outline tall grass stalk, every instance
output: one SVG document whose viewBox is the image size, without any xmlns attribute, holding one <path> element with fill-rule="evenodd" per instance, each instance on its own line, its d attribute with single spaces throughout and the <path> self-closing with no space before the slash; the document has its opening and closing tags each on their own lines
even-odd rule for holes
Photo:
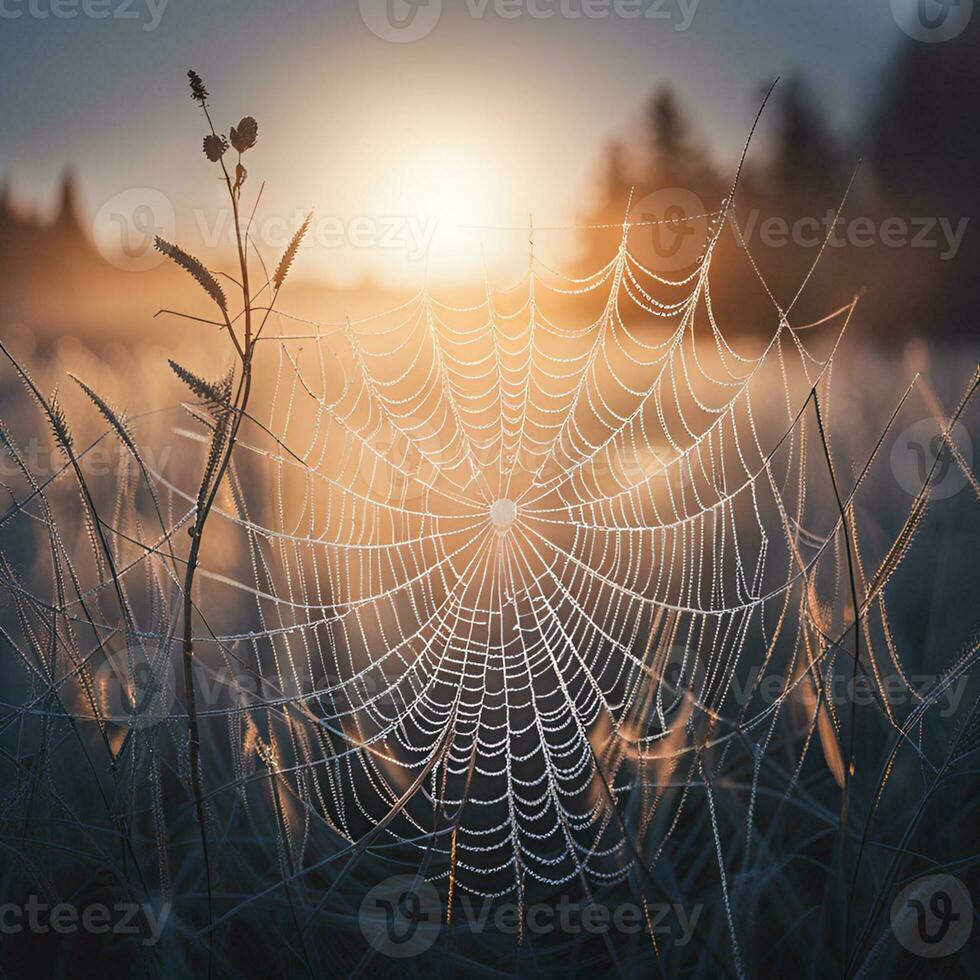
<svg viewBox="0 0 980 980">
<path fill-rule="evenodd" d="M 208 159 L 219 166 L 233 214 L 239 278 L 229 277 L 241 293 L 241 313 L 231 318 L 225 293 L 214 274 L 192 255 L 158 237 L 155 246 L 190 275 L 201 285 L 220 311 L 221 321 L 211 321 L 226 331 L 239 361 L 225 380 L 209 383 L 171 361 L 171 366 L 192 391 L 206 401 L 214 421 L 210 449 L 198 493 L 196 511 L 188 532 L 191 538 L 183 585 L 183 672 L 187 705 L 190 772 L 197 823 L 199 827 L 207 890 L 209 954 L 209 976 L 212 970 L 213 926 L 213 889 L 201 776 L 201 746 L 194 672 L 193 620 L 194 616 L 193 589 L 208 520 L 232 460 L 242 422 L 246 416 L 253 385 L 253 362 L 256 345 L 271 314 L 310 219 L 298 229 L 272 276 L 253 294 L 250 286 L 249 233 L 261 195 L 260 189 L 246 227 L 241 226 L 242 191 L 248 175 L 241 158 L 256 144 L 258 128 L 254 118 L 246 116 L 230 130 L 230 141 L 215 128 L 204 83 L 194 70 L 188 72 L 193 101 L 199 103 L 210 130 L 202 145 Z M 266 306 L 256 306 L 256 297 L 271 288 L 271 298 Z M 226 161 L 231 148 L 237 155 L 233 176 Z"/>
</svg>

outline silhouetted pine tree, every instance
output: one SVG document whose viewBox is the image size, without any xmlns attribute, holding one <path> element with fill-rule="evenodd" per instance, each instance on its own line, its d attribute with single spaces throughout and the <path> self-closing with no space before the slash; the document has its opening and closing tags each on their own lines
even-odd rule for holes
<svg viewBox="0 0 980 980">
<path fill-rule="evenodd" d="M 846 187 L 847 173 L 841 165 L 841 155 L 836 138 L 811 89 L 803 79 L 797 76 L 781 84 L 777 89 L 774 109 L 776 114 L 776 143 L 772 169 L 772 183 L 770 190 L 786 198 L 822 208 L 835 205 Z"/>
<path fill-rule="evenodd" d="M 980 245 L 977 226 L 980 192 L 980 131 L 975 120 L 980 99 L 980 23 L 976 15 L 961 36 L 940 44 L 908 43 L 889 77 L 872 124 L 870 156 L 882 211 L 891 215 L 932 219 L 945 218 L 955 226 L 967 219 L 966 231 L 955 255 L 941 261 L 938 249 L 906 249 L 886 275 L 887 293 L 881 313 L 882 326 L 905 322 L 934 336 L 947 334 L 976 336 L 975 308 L 980 295 L 977 281 Z"/>
<path fill-rule="evenodd" d="M 718 179 L 706 153 L 692 137 L 690 123 L 679 105 L 677 97 L 670 86 L 662 86 L 649 100 L 646 113 L 648 162 L 646 170 L 646 191 L 676 187 L 692 191 L 700 196 L 713 198 L 718 190 Z M 717 202 L 712 201 L 708 205 L 713 207 Z"/>
</svg>

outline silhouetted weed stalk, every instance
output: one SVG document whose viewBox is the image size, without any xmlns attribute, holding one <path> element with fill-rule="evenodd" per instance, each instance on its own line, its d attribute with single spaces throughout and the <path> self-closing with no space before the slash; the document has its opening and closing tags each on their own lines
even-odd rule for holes
<svg viewBox="0 0 980 980">
<path fill-rule="evenodd" d="M 246 414 L 253 384 L 253 361 L 255 350 L 309 223 L 309 217 L 295 233 L 272 275 L 254 293 L 250 287 L 250 229 L 261 194 L 260 188 L 245 228 L 241 223 L 242 193 L 248 174 L 242 160 L 245 153 L 256 145 L 259 128 L 255 119 L 245 115 L 226 137 L 215 129 L 209 104 L 209 94 L 202 79 L 194 70 L 187 71 L 193 100 L 200 105 L 210 131 L 203 139 L 203 150 L 208 160 L 220 168 L 233 213 L 236 239 L 239 278 L 227 277 L 239 290 L 241 310 L 232 317 L 227 296 L 217 277 L 201 261 L 178 246 L 156 237 L 156 248 L 199 282 L 219 311 L 222 320 L 207 321 L 227 331 L 238 358 L 226 375 L 215 381 L 205 380 L 171 360 L 170 365 L 176 374 L 204 404 L 212 418 L 210 447 L 198 492 L 194 517 L 188 529 L 191 540 L 184 576 L 183 595 L 183 671 L 187 701 L 190 771 L 207 885 L 209 927 L 213 922 L 213 896 L 206 824 L 201 783 L 200 740 L 194 675 L 193 612 L 193 588 L 208 519 L 233 456 L 241 424 Z M 231 148 L 237 156 L 233 175 L 226 160 Z M 269 289 L 272 293 L 267 305 L 259 306 L 256 299 Z"/>
</svg>

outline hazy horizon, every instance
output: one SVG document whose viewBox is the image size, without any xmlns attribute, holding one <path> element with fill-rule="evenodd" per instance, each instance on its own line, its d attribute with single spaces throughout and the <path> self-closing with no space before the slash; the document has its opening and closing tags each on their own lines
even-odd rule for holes
<svg viewBox="0 0 980 980">
<path fill-rule="evenodd" d="M 172 234 L 195 247 L 228 244 L 230 224 L 199 148 L 205 125 L 186 96 L 185 71 L 195 66 L 211 88 L 216 123 L 225 130 L 247 111 L 259 120 L 261 138 L 250 167 L 266 186 L 257 218 L 274 229 L 265 236 L 273 252 L 297 217 L 315 209 L 327 250 L 307 250 L 297 266 L 302 277 L 349 285 L 369 273 L 406 287 L 428 273 L 420 254 L 429 252 L 429 274 L 467 282 L 480 276 L 480 250 L 513 247 L 496 233 L 445 234 L 450 225 L 525 225 L 531 213 L 537 226 L 581 223 L 590 205 L 605 143 L 636 124 L 651 90 L 666 83 L 675 88 L 700 140 L 724 163 L 735 162 L 767 82 L 779 74 L 805 76 L 831 123 L 856 145 L 854 127 L 876 102 L 883 70 L 905 38 L 884 0 L 858 9 L 838 1 L 822 5 L 781 1 L 727 4 L 698 0 L 643 4 L 647 16 L 632 20 L 618 14 L 629 6 L 543 0 L 523 6 L 495 3 L 446 4 L 428 35 L 413 43 L 391 43 L 369 29 L 371 4 L 307 6 L 293 2 L 192 5 L 179 0 L 134 3 L 125 18 L 54 17 L 33 17 L 10 1 L 0 37 L 0 50 L 13 83 L 0 92 L 0 170 L 20 204 L 49 213 L 64 166 L 77 172 L 84 211 L 92 219 L 119 196 L 140 188 L 172 215 Z M 365 218 L 372 246 L 387 233 L 395 247 L 359 247 Z M 249 67 L 257 57 L 268 68 L 259 75 Z M 756 152 L 765 147 L 765 122 Z"/>
</svg>

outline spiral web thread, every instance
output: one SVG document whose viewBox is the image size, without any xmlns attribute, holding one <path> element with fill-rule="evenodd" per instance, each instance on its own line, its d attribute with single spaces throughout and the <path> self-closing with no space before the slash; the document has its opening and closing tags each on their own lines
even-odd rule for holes
<svg viewBox="0 0 980 980">
<path fill-rule="evenodd" d="M 356 323 L 318 324 L 262 341 L 274 379 L 246 426 L 210 533 L 237 573 L 202 568 L 201 633 L 194 641 L 200 663 L 232 666 L 231 705 L 215 703 L 201 711 L 214 740 L 225 725 L 233 769 L 205 768 L 211 808 L 259 784 L 275 787 L 285 878 L 317 862 L 313 842 L 323 827 L 362 847 L 399 844 L 420 850 L 426 874 L 456 893 L 521 899 L 533 884 L 603 884 L 651 873 L 687 810 L 706 802 L 735 958 L 739 957 L 714 789 L 737 754 L 750 758 L 745 827 L 750 827 L 768 747 L 784 711 L 803 710 L 804 732 L 796 770 L 779 770 L 790 793 L 814 744 L 838 783 L 846 779 L 841 717 L 823 693 L 823 671 L 838 655 L 855 612 L 842 573 L 844 546 L 858 548 L 853 510 L 828 506 L 829 476 L 813 422 L 815 401 L 827 412 L 833 352 L 855 305 L 847 304 L 816 324 L 798 324 L 774 301 L 771 340 L 753 357 L 735 351 L 712 304 L 710 274 L 725 209 L 713 215 L 703 252 L 690 274 L 672 280 L 643 265 L 631 249 L 630 223 L 612 260 L 584 279 L 560 275 L 530 251 L 525 278 L 466 307 L 447 305 L 425 289 L 397 309 Z M 109 732 L 100 665 L 108 638 L 149 652 L 151 676 L 163 673 L 174 649 L 180 590 L 171 555 L 196 496 L 155 472 L 148 474 L 165 514 L 159 535 L 121 503 L 105 526 L 113 541 L 124 622 L 111 624 L 112 583 L 101 568 L 77 572 L 40 484 L 6 518 L 33 516 L 47 537 L 58 573 L 53 600 L 31 596 L 8 561 L 4 573 L 28 638 L 12 644 L 26 662 L 30 642 L 42 651 L 24 707 L 12 712 L 99 722 Z M 104 735 L 114 759 L 139 759 L 149 766 L 162 886 L 169 889 L 161 783 L 165 743 L 183 744 L 186 718 L 177 704 L 154 723 Z M 863 669 L 877 679 L 880 656 L 902 670 L 888 631 L 883 586 L 903 557 L 929 494 L 928 480 L 900 538 L 871 577 L 856 553 L 860 615 L 878 618 L 875 644 L 867 624 Z M 751 668 L 781 680 L 769 701 L 734 683 Z M 140 481 L 134 466 L 117 491 L 123 502 Z M 146 805 L 118 783 L 115 790 L 135 813 Z M 223 611 L 249 628 L 211 629 Z M 70 667 L 53 663 L 59 645 L 69 650 Z M 822 558 L 832 584 L 817 587 Z M 973 648 L 953 668 L 961 672 L 973 662 Z M 263 678 L 257 694 L 241 678 Z"/>
<path fill-rule="evenodd" d="M 785 604 L 814 558 L 768 582 L 766 516 L 780 518 L 799 551 L 798 507 L 786 499 L 805 485 L 799 406 L 794 407 L 789 355 L 807 394 L 830 365 L 811 356 L 785 316 L 762 354 L 745 359 L 727 344 L 710 305 L 710 245 L 694 273 L 678 281 L 661 277 L 630 255 L 627 230 L 610 264 L 585 280 L 542 274 L 532 254 L 516 307 L 506 313 L 498 296 L 467 308 L 449 307 L 423 291 L 383 327 L 342 331 L 343 386 L 330 386 L 321 348 L 329 342 L 315 334 L 317 367 L 305 373 L 285 336 L 281 344 L 279 429 L 304 400 L 316 415 L 315 434 L 300 455 L 306 502 L 290 521 L 279 499 L 281 546 L 294 573 L 279 604 L 285 650 L 302 634 L 326 675 L 343 677 L 306 702 L 320 721 L 340 725 L 377 799 L 354 798 L 354 809 L 327 807 L 340 829 L 354 840 L 398 802 L 398 787 L 431 768 L 429 793 L 451 828 L 454 881 L 482 895 L 520 893 L 525 874 L 553 885 L 577 877 L 609 881 L 627 872 L 633 859 L 609 803 L 627 788 L 616 784 L 617 771 L 672 766 L 658 747 L 691 739 L 703 719 L 724 727 L 729 680 L 767 603 Z M 781 461 L 762 442 L 752 414 L 753 385 L 773 363 L 783 386 L 787 421 Z M 579 297 L 602 294 L 600 316 L 576 330 L 548 318 L 542 295 Z M 334 801 L 344 798 L 340 785 L 360 785 L 350 753 L 324 768 Z M 316 518 L 312 502 L 327 458 L 342 475 Z M 425 837 L 432 825 L 405 812 L 406 837 Z M 711 373 L 693 338 L 703 328 L 716 361 Z M 666 339 L 650 343 L 639 317 L 652 319 Z M 771 723 L 768 711 L 749 727 Z M 424 380 L 405 385 L 413 370 Z"/>
</svg>

